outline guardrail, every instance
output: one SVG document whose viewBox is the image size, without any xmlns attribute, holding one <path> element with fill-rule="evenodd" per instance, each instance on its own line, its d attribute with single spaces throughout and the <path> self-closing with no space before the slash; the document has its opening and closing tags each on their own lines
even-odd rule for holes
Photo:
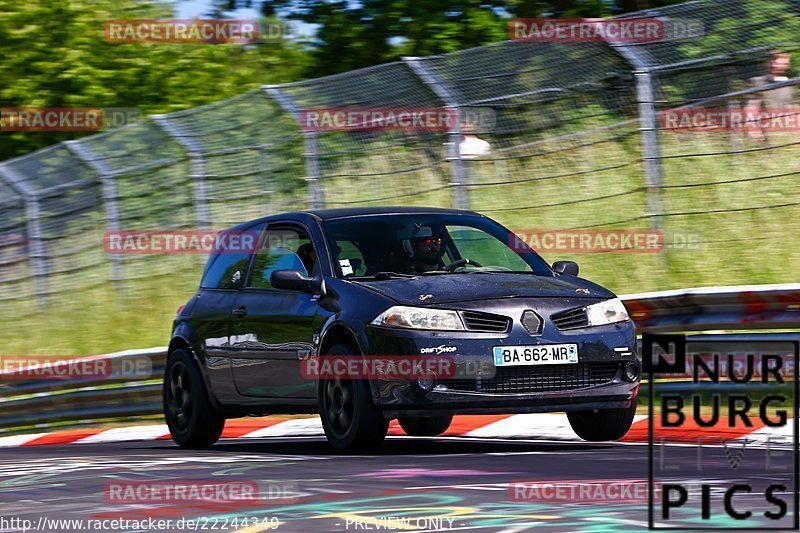
<svg viewBox="0 0 800 533">
<path fill-rule="evenodd" d="M 68 364 L 87 362 L 102 370 L 95 375 L 86 376 L 43 379 L 32 375 L 30 371 L 22 373 L 13 370 L 0 372 L 0 428 L 31 426 L 46 426 L 57 423 L 90 419 L 97 420 L 116 417 L 139 416 L 161 413 L 161 382 L 166 356 L 167 346 L 149 349 L 131 350 L 109 354 L 73 359 L 63 363 L 52 361 L 48 375 L 56 374 Z"/>
<path fill-rule="evenodd" d="M 720 330 L 795 329 L 800 325 L 800 284 L 776 284 L 695 288 L 626 295 L 621 297 L 639 330 L 657 333 Z"/>
<path fill-rule="evenodd" d="M 0 428 L 39 426 L 90 419 L 96 420 L 119 417 L 161 414 L 161 384 L 167 348 L 158 347 L 83 358 L 71 361 L 107 360 L 111 365 L 111 371 L 95 378 L 43 379 L 29 378 L 23 379 L 11 372 L 0 372 Z M 798 329 L 800 325 L 800 284 L 695 288 L 621 296 L 641 332 L 681 332 L 719 330 Z M 752 334 L 692 335 L 687 341 L 712 340 L 731 342 L 751 342 L 755 340 L 778 340 L 797 339 L 800 334 Z"/>
</svg>

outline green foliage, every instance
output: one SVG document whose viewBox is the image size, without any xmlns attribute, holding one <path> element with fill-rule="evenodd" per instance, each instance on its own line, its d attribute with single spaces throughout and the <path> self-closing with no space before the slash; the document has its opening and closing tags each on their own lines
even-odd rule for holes
<svg viewBox="0 0 800 533">
<path fill-rule="evenodd" d="M 237 95 L 265 84 L 291 81 L 299 77 L 307 58 L 300 44 L 288 41 L 260 43 L 256 45 L 185 43 L 108 43 L 103 36 L 104 24 L 110 19 L 171 18 L 171 6 L 163 2 L 136 0 L 67 0 L 60 2 L 49 0 L 0 0 L 0 107 L 115 107 L 138 108 L 145 115 L 191 108 Z M 4 132 L 0 137 L 0 159 L 5 159 L 81 135 L 64 132 Z"/>
<path fill-rule="evenodd" d="M 305 74 L 310 77 L 342 72 L 398 59 L 404 56 L 436 55 L 493 43 L 508 39 L 507 21 L 512 18 L 557 17 L 563 18 L 606 17 L 623 12 L 675 3 L 676 0 L 425 0 L 365 0 L 361 1 L 295 0 L 220 0 L 214 3 L 218 12 L 244 7 L 258 7 L 268 16 L 278 15 L 320 26 L 312 50 L 313 60 Z"/>
<path fill-rule="evenodd" d="M 704 36 L 697 40 L 689 41 L 680 48 L 689 60 L 756 48 L 790 46 L 797 44 L 797 37 L 800 33 L 800 20 L 795 11 L 797 5 L 789 0 L 747 0 L 732 13 L 732 7 L 724 11 L 727 16 L 706 24 Z"/>
</svg>

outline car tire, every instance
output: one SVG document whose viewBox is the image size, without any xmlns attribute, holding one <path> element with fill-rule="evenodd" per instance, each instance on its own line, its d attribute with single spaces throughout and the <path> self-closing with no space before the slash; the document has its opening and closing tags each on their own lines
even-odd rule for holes
<svg viewBox="0 0 800 533">
<path fill-rule="evenodd" d="M 440 415 L 431 417 L 402 417 L 398 419 L 399 424 L 408 436 L 437 436 L 445 432 L 449 427 L 453 419 L 453 415 Z"/>
<path fill-rule="evenodd" d="M 619 439 L 625 435 L 631 427 L 636 411 L 637 402 L 635 398 L 628 408 L 603 409 L 567 412 L 567 414 L 571 427 L 580 438 L 587 441 L 611 441 Z"/>
<path fill-rule="evenodd" d="M 170 353 L 167 360 L 163 390 L 163 398 L 165 418 L 173 439 L 179 446 L 187 448 L 206 448 L 218 441 L 224 428 L 225 418 L 216 412 L 210 402 L 208 392 L 199 368 L 191 354 L 186 349 L 176 349 Z"/>
<path fill-rule="evenodd" d="M 389 422 L 375 405 L 373 401 L 368 380 L 348 380 L 337 377 L 333 379 L 321 379 L 319 386 L 319 407 L 323 428 L 328 441 L 333 448 L 341 452 L 364 451 L 371 451 L 379 447 L 387 434 Z M 327 355 L 345 356 L 358 355 L 350 348 L 343 345 L 336 345 L 327 351 Z"/>
</svg>

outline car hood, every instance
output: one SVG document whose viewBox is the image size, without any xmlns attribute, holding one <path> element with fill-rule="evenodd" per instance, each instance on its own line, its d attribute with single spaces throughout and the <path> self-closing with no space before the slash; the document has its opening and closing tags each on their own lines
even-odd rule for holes
<svg viewBox="0 0 800 533">
<path fill-rule="evenodd" d="M 401 304 L 408 305 L 433 305 L 457 302 L 505 298 L 558 297 L 581 298 L 613 298 L 614 294 L 601 286 L 580 278 L 564 275 L 552 277 L 539 276 L 531 274 L 495 273 L 469 273 L 463 274 L 436 275 L 378 281 L 356 282 L 362 286 L 391 298 Z"/>
</svg>

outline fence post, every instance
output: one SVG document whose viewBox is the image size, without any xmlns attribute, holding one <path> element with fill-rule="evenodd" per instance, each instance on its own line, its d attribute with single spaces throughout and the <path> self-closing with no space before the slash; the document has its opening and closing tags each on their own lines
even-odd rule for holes
<svg viewBox="0 0 800 533">
<path fill-rule="evenodd" d="M 319 151 L 318 132 L 304 129 L 301 122 L 300 110 L 292 98 L 275 85 L 268 85 L 263 87 L 264 92 L 275 100 L 282 109 L 293 117 L 302 131 L 304 139 L 304 156 L 307 178 L 309 184 L 308 201 L 311 208 L 324 208 L 324 193 L 321 181 L 322 177 L 319 162 Z"/>
<path fill-rule="evenodd" d="M 65 147 L 82 162 L 97 173 L 102 183 L 105 221 L 107 232 L 115 232 L 120 230 L 119 218 L 118 193 L 116 179 L 116 172 L 100 157 L 95 154 L 86 146 L 75 140 L 64 142 Z M 110 280 L 117 285 L 122 279 L 122 256 L 118 254 L 110 254 L 111 275 Z"/>
<path fill-rule="evenodd" d="M 153 115 L 151 117 L 155 124 L 185 149 L 188 153 L 190 164 L 190 176 L 192 180 L 192 186 L 196 220 L 198 229 L 205 230 L 211 229 L 211 219 L 208 204 L 208 187 L 206 181 L 205 163 L 202 146 L 180 129 L 178 125 L 166 115 Z"/>
<path fill-rule="evenodd" d="M 644 171 L 648 209 L 652 227 L 658 230 L 661 226 L 662 205 L 661 198 L 662 174 L 658 132 L 659 132 L 658 109 L 656 100 L 657 88 L 657 79 L 655 73 L 646 57 L 636 46 L 626 43 L 608 42 L 634 69 L 638 110 L 642 143 Z"/>
<path fill-rule="evenodd" d="M 41 223 L 41 216 L 40 199 L 36 192 L 30 189 L 21 175 L 6 165 L 0 163 L 0 177 L 18 194 L 24 198 L 26 210 L 28 247 L 33 269 L 35 294 L 39 304 L 45 304 L 47 297 L 47 285 L 48 267 Z"/>
<path fill-rule="evenodd" d="M 447 133 L 450 152 L 449 160 L 453 163 L 454 206 L 459 209 L 469 209 L 470 201 L 467 188 L 468 182 L 468 172 L 460 151 L 462 119 L 461 107 L 459 101 L 441 78 L 425 64 L 423 59 L 416 57 L 404 57 L 403 60 L 413 73 L 423 81 L 444 104 L 446 109 L 452 109 L 454 113 L 454 123 Z"/>
</svg>

